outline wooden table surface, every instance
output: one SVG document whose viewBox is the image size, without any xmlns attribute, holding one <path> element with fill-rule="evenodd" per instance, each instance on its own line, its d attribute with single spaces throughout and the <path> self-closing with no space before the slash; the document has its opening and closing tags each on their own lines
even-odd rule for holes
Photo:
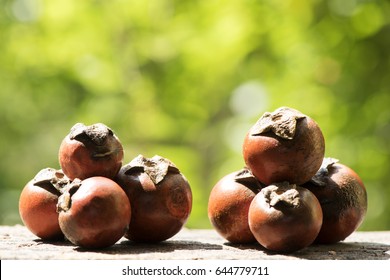
<svg viewBox="0 0 390 280">
<path fill-rule="evenodd" d="M 118 241 L 114 246 L 101 250 L 90 251 L 73 245 L 67 241 L 51 242 L 44 242 L 33 235 L 23 226 L 0 226 L 0 260 L 13 260 L 17 259 L 28 260 L 44 260 L 51 259 L 60 260 L 69 259 L 73 260 L 86 259 L 131 260 L 190 260 L 251 259 L 272 260 L 303 259 L 326 260 L 346 259 L 357 260 L 390 260 L 390 231 L 368 232 L 355 232 L 345 240 L 336 244 L 328 245 L 313 245 L 291 254 L 277 254 L 269 252 L 257 244 L 237 245 L 228 243 L 213 230 L 204 230 L 184 229 L 175 236 L 168 240 L 157 244 L 142 244 L 131 242 L 124 238 Z"/>
</svg>

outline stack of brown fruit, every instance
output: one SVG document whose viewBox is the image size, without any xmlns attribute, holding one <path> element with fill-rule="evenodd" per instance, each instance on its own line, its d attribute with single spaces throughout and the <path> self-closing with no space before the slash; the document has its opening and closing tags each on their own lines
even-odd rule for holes
<svg viewBox="0 0 390 280">
<path fill-rule="evenodd" d="M 325 150 L 325 142 L 321 129 L 313 119 L 292 108 L 282 107 L 273 112 L 264 114 L 249 131 L 245 137 L 243 145 L 243 156 L 246 167 L 223 177 L 213 188 L 210 194 L 208 208 L 209 219 L 218 233 L 231 243 L 245 243 L 257 241 L 266 249 L 277 252 L 294 252 L 315 243 L 321 244 L 338 242 L 345 239 L 361 225 L 367 209 L 367 193 L 362 181 L 352 169 L 332 158 L 324 158 Z"/>
<path fill-rule="evenodd" d="M 59 151 L 59 163 L 62 169 L 46 168 L 41 170 L 23 189 L 19 200 L 19 211 L 23 222 L 32 233 L 44 240 L 56 240 L 66 238 L 74 244 L 82 247 L 95 249 L 111 246 L 124 236 L 130 240 L 138 242 L 157 242 L 165 240 L 175 235 L 182 227 L 190 215 L 192 204 L 192 195 L 189 183 L 176 166 L 168 160 L 159 156 L 151 158 L 146 158 L 140 155 L 123 167 L 122 162 L 124 154 L 122 144 L 110 128 L 100 123 L 89 126 L 78 123 L 71 128 L 70 132 L 62 141 Z"/>
</svg>

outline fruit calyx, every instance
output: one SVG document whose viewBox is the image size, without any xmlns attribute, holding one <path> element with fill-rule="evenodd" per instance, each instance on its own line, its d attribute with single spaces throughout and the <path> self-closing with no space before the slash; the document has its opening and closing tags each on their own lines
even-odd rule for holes
<svg viewBox="0 0 390 280">
<path fill-rule="evenodd" d="M 91 156 L 94 158 L 101 158 L 108 157 L 115 153 L 121 148 L 116 145 L 115 141 L 109 140 L 114 138 L 114 133 L 111 129 L 102 123 L 98 123 L 87 126 L 82 123 L 76 123 L 71 129 L 69 135 L 69 139 L 78 141 L 82 143 L 86 146 L 93 147 L 93 152 Z"/>
<path fill-rule="evenodd" d="M 69 138 L 73 140 L 74 139 L 84 143 L 86 141 L 92 141 L 95 145 L 100 146 L 104 145 L 106 141 L 106 140 L 109 136 L 113 136 L 113 131 L 105 125 L 101 123 L 98 123 L 88 126 L 82 123 L 76 123 L 71 129 L 69 134 Z"/>
<path fill-rule="evenodd" d="M 150 178 L 154 184 L 160 183 L 165 177 L 169 173 L 174 173 L 179 174 L 180 172 L 178 168 L 169 160 L 157 155 L 151 158 L 146 158 L 142 155 L 138 155 L 137 157 L 133 159 L 130 163 L 123 167 L 124 169 L 124 173 L 128 175 L 137 172 L 145 172 Z"/>
<path fill-rule="evenodd" d="M 251 131 L 251 135 L 254 136 L 260 135 L 265 133 L 271 131 L 277 136 L 286 139 L 290 140 L 294 138 L 297 124 L 297 120 L 305 118 L 307 116 L 294 109 L 287 107 L 281 107 L 272 112 L 272 113 L 268 112 L 264 113 L 260 119 L 256 123 L 253 127 Z"/>
<path fill-rule="evenodd" d="M 265 200 L 270 206 L 275 208 L 280 206 L 295 207 L 293 208 L 299 207 L 300 203 L 300 196 L 295 184 L 290 184 L 287 182 L 283 182 L 268 186 L 262 190 Z"/>
<path fill-rule="evenodd" d="M 40 171 L 37 174 L 33 179 L 33 185 L 39 186 L 43 186 L 49 184 L 51 184 L 55 189 L 61 193 L 64 191 L 64 187 L 70 183 L 70 179 L 61 171 L 63 170 L 57 170 L 53 168 L 45 168 Z"/>
<path fill-rule="evenodd" d="M 334 158 L 328 157 L 326 158 L 324 158 L 322 164 L 320 168 L 310 181 L 314 184 L 319 186 L 323 186 L 327 184 L 325 178 L 329 176 L 330 170 L 333 166 L 335 164 L 339 162 L 339 160 Z"/>
<path fill-rule="evenodd" d="M 59 197 L 58 200 L 56 208 L 57 213 L 64 212 L 68 211 L 70 209 L 71 205 L 71 198 L 74 193 L 78 190 L 82 183 L 81 179 L 76 178 L 71 182 L 64 187 L 63 192 Z"/>
<path fill-rule="evenodd" d="M 248 168 L 244 167 L 244 168 L 238 171 L 234 176 L 234 180 L 237 182 L 242 184 L 256 192 L 256 193 L 260 191 L 263 187 L 262 185 L 256 178 Z"/>
</svg>

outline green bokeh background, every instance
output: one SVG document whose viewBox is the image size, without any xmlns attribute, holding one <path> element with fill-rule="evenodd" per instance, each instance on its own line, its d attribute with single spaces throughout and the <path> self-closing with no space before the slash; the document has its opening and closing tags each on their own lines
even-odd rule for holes
<svg viewBox="0 0 390 280">
<path fill-rule="evenodd" d="M 206 212 L 208 196 L 213 185 L 223 176 L 244 167 L 241 148 L 245 133 L 263 113 L 284 106 L 293 107 L 315 119 L 322 129 L 326 143 L 326 156 L 335 157 L 356 171 L 364 182 L 368 192 L 368 212 L 360 230 L 390 230 L 390 39 L 390 2 L 362 0 L 246 0 L 238 1 L 204 0 L 95 1 L 57 0 L 0 0 L 0 225 L 21 223 L 18 211 L 18 199 L 22 188 L 41 169 L 47 167 L 59 168 L 57 157 L 60 142 L 76 122 L 88 124 L 102 122 L 113 129 L 125 148 L 125 164 L 139 154 L 149 157 L 157 154 L 173 161 L 192 184 L 194 200 L 193 210 L 187 226 L 191 228 L 211 228 Z"/>
</svg>

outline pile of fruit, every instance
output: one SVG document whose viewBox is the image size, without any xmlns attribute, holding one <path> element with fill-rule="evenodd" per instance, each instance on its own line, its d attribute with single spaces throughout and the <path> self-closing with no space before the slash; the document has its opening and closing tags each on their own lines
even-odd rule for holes
<svg viewBox="0 0 390 280">
<path fill-rule="evenodd" d="M 190 186 L 186 178 L 172 162 L 160 156 L 149 158 L 140 155 L 122 167 L 124 154 L 121 142 L 110 128 L 100 123 L 88 126 L 78 123 L 71 128 L 70 132 L 63 140 L 59 149 L 59 162 L 61 169 L 43 168 L 22 190 L 19 201 L 19 211 L 23 222 L 30 231 L 43 240 L 59 240 L 65 238 L 76 245 L 92 249 L 103 248 L 113 245 L 123 236 L 135 242 L 159 242 L 170 238 L 180 231 L 190 214 L 192 206 L 192 195 Z"/>
<path fill-rule="evenodd" d="M 361 225 L 367 210 L 367 194 L 363 182 L 352 169 L 332 158 L 324 158 L 325 150 L 325 142 L 321 129 L 313 119 L 292 108 L 282 107 L 271 113 L 267 112 L 250 128 L 244 139 L 243 148 L 243 157 L 246 166 L 241 170 L 229 174 L 219 180 L 210 193 L 208 205 L 208 216 L 216 231 L 229 242 L 240 243 L 257 242 L 268 250 L 278 252 L 293 252 L 304 248 L 314 243 L 321 244 L 335 243 L 345 239 Z"/>
<path fill-rule="evenodd" d="M 361 225 L 367 210 L 367 194 L 363 182 L 352 169 L 333 158 L 325 158 L 325 142 L 321 129 L 313 119 L 292 108 L 282 107 L 271 113 L 265 113 L 250 129 L 244 138 L 243 149 L 244 168 L 229 174 L 219 180 L 210 193 L 208 204 L 208 216 L 216 231 L 229 242 L 236 243 L 257 242 L 266 249 L 277 252 L 293 252 L 314 244 L 326 244 L 338 242 L 345 239 Z M 88 126 L 79 123 L 73 126 L 60 145 L 58 158 L 61 169 L 47 168 L 41 170 L 22 190 L 19 201 L 19 211 L 23 222 L 32 233 L 44 240 L 56 240 L 65 238 L 76 245 L 87 248 L 103 248 L 115 244 L 122 236 L 135 242 L 160 242 L 170 238 L 179 232 L 189 217 L 192 207 L 192 192 L 187 179 L 171 161 L 159 156 L 149 158 L 139 155 L 122 167 L 124 154 L 122 144 L 111 129 L 100 123 Z"/>
</svg>

